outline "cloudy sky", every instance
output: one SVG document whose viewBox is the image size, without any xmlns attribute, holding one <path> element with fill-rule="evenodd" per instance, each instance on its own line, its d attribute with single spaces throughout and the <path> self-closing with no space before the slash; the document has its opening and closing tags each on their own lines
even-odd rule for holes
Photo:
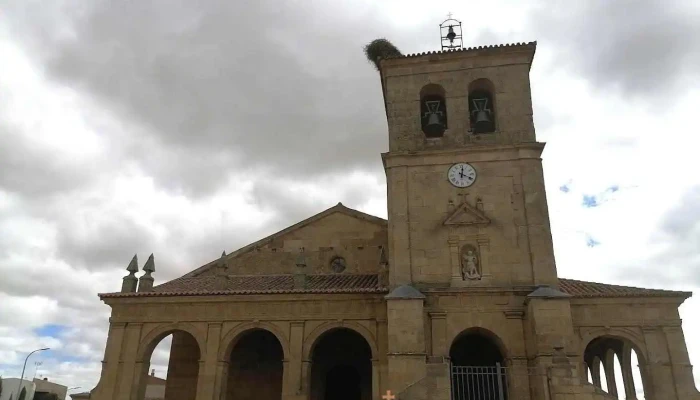
<svg viewBox="0 0 700 400">
<path fill-rule="evenodd" d="M 700 144 L 695 123 L 700 100 L 700 5 L 691 1 L 588 1 L 574 7 L 570 2 L 443 1 L 411 2 L 404 0 L 264 1 L 60 1 L 0 0 L 0 375 L 16 376 L 28 351 L 45 345 L 54 349 L 30 360 L 27 374 L 34 375 L 34 361 L 42 361 L 38 375 L 86 390 L 97 384 L 110 309 L 99 301 L 95 293 L 118 290 L 128 262 L 136 252 L 142 265 L 152 251 L 156 259 L 156 284 L 174 278 L 208 261 L 338 203 L 386 218 L 385 180 L 379 154 L 389 149 L 378 74 L 364 58 L 361 46 L 377 37 L 387 37 L 405 53 L 435 50 L 439 46 L 437 25 L 449 11 L 464 22 L 465 45 L 539 41 L 531 76 L 538 139 L 548 143 L 543 157 L 559 276 L 627 285 L 700 291 L 700 178 L 692 164 Z M 680 309 L 692 362 L 700 367 L 700 299 L 691 297 Z M 163 345 L 153 359 L 159 374 L 165 370 Z"/>
</svg>

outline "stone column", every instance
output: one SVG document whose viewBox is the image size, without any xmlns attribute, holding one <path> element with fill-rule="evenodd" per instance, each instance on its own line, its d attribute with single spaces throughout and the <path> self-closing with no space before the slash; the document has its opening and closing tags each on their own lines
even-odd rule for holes
<svg viewBox="0 0 700 400">
<path fill-rule="evenodd" d="M 310 394 L 311 373 L 312 367 L 312 360 L 303 360 L 302 362 L 300 387 L 301 387 L 299 395 L 300 395 L 299 399 L 308 399 Z"/>
<path fill-rule="evenodd" d="M 541 373 L 545 372 L 552 362 L 553 348 L 559 348 L 575 357 L 579 355 L 574 350 L 579 348 L 577 338 L 574 334 L 569 295 L 561 292 L 551 287 L 541 286 L 527 296 L 527 306 L 524 323 L 524 332 L 526 340 L 527 355 L 530 361 L 530 366 Z M 534 400 L 544 396 L 548 392 L 546 380 L 536 379 L 530 379 L 530 391 Z"/>
<path fill-rule="evenodd" d="M 623 344 L 622 353 L 620 359 L 621 370 L 623 378 L 623 382 L 625 393 L 625 400 L 636 400 L 636 393 L 635 386 L 633 378 L 633 367 L 631 361 L 631 357 L 632 347 L 628 342 L 624 341 Z"/>
<path fill-rule="evenodd" d="M 110 400 L 114 398 L 114 392 L 116 388 L 116 382 L 118 374 L 119 362 L 121 354 L 122 343 L 124 338 L 125 323 L 110 323 L 109 329 L 99 382 L 91 392 L 91 399 L 96 400 Z"/>
<path fill-rule="evenodd" d="M 284 365 L 285 366 L 283 388 L 282 392 L 284 400 L 291 399 L 303 399 L 308 394 L 304 391 L 303 378 L 303 357 L 304 321 L 295 321 L 291 323 L 290 330 L 289 354 L 285 356 L 287 360 Z"/>
<path fill-rule="evenodd" d="M 118 386 L 113 398 L 115 400 L 119 399 L 128 400 L 134 395 L 139 387 L 141 379 L 145 378 L 150 361 L 149 354 L 144 354 L 144 359 L 137 359 L 138 351 L 141 344 L 142 323 L 127 323 L 125 330 L 125 335 L 121 353 L 120 364 L 120 369 Z"/>
<path fill-rule="evenodd" d="M 668 345 L 665 334 L 660 327 L 643 327 L 644 338 L 647 350 L 646 368 L 645 369 L 648 374 L 646 378 L 650 381 L 652 393 L 645 393 L 650 400 L 680 400 L 676 391 L 672 368 L 668 350 Z"/>
<path fill-rule="evenodd" d="M 376 359 L 371 359 L 372 369 L 372 400 L 381 400 L 380 385 L 379 362 L 380 361 Z"/>
<path fill-rule="evenodd" d="M 433 357 L 440 357 L 445 358 L 449 356 L 446 340 L 446 313 L 442 312 L 431 312 L 429 315 L 431 323 L 431 350 L 430 355 Z"/>
<path fill-rule="evenodd" d="M 387 386 L 384 390 L 390 390 L 395 393 L 399 393 L 412 384 L 425 377 L 426 371 L 426 363 L 423 302 L 425 297 L 421 292 L 409 285 L 403 285 L 398 287 L 385 297 L 387 305 L 388 345 L 388 363 L 389 381 Z"/>
<path fill-rule="evenodd" d="M 679 321 L 678 326 L 672 326 L 664 327 L 663 331 L 665 335 L 674 382 L 677 394 L 679 399 L 700 399 L 700 394 L 696 388 L 693 373 L 693 368 L 688 355 L 685 338 Z"/>
<path fill-rule="evenodd" d="M 225 400 L 227 397 L 227 391 L 229 364 L 229 360 L 217 360 L 216 367 L 215 389 L 214 390 L 215 396 L 215 400 Z"/>
<path fill-rule="evenodd" d="M 596 356 L 593 360 L 593 365 L 589 366 L 593 383 L 593 385 L 597 387 L 602 389 L 602 385 L 601 381 L 600 370 L 601 360 Z"/>
<path fill-rule="evenodd" d="M 222 323 L 209 323 L 207 331 L 206 349 L 200 355 L 200 359 L 197 383 L 197 400 L 217 400 L 221 398 L 221 388 L 220 381 L 217 383 L 218 356 L 221 337 Z"/>
<path fill-rule="evenodd" d="M 614 370 L 615 352 L 611 349 L 607 349 L 604 355 L 604 366 L 606 377 L 606 382 L 609 394 L 617 398 L 618 396 L 616 381 Z"/>
</svg>

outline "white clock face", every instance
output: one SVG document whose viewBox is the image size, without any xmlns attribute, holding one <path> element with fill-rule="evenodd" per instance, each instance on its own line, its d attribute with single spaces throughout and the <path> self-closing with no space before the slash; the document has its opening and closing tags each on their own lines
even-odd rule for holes
<svg viewBox="0 0 700 400">
<path fill-rule="evenodd" d="M 475 182 L 476 178 L 476 172 L 474 168 L 470 165 L 466 163 L 457 163 L 450 167 L 448 171 L 448 179 L 452 185 L 462 188 L 471 186 Z"/>
</svg>

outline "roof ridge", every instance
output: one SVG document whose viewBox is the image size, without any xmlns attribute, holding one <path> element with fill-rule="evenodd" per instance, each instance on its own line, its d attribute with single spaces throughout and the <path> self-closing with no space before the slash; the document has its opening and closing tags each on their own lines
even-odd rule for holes
<svg viewBox="0 0 700 400">
<path fill-rule="evenodd" d="M 437 50 L 423 52 L 411 53 L 403 55 L 396 55 L 387 57 L 384 59 L 397 59 L 418 57 L 428 55 L 440 54 L 457 53 L 479 50 L 503 48 L 510 48 L 532 46 L 536 46 L 538 41 L 531 41 L 529 42 L 525 42 L 505 43 L 479 46 L 463 47 L 459 49 Z"/>
</svg>

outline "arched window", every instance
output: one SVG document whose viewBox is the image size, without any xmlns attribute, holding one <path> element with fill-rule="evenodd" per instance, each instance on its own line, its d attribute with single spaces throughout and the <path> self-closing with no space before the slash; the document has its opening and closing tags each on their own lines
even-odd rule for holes
<svg viewBox="0 0 700 400">
<path fill-rule="evenodd" d="M 444 89 L 440 85 L 434 84 L 428 84 L 421 89 L 420 96 L 420 110 L 421 128 L 425 135 L 430 138 L 441 137 L 444 133 L 448 126 L 447 112 Z"/>
<path fill-rule="evenodd" d="M 469 86 L 469 94 L 468 98 L 469 106 L 469 114 L 471 130 L 475 134 L 495 132 L 496 128 L 496 115 L 493 97 L 494 89 L 493 84 L 487 79 L 482 79 L 474 80 Z"/>
<path fill-rule="evenodd" d="M 18 400 L 26 400 L 27 391 L 26 388 L 23 387 L 20 392 L 20 394 L 18 398 Z"/>
</svg>

